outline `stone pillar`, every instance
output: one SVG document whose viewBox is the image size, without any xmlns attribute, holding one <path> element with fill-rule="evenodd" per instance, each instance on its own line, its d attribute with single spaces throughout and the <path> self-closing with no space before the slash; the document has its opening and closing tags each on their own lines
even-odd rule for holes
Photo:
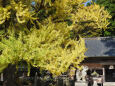
<svg viewBox="0 0 115 86">
<path fill-rule="evenodd" d="M 38 77 L 37 73 L 36 71 L 34 81 L 34 86 L 37 86 L 37 75 Z"/>
<path fill-rule="evenodd" d="M 105 82 L 105 68 L 103 66 L 103 82 Z"/>
<path fill-rule="evenodd" d="M 3 81 L 3 73 L 1 73 L 1 81 Z"/>
</svg>

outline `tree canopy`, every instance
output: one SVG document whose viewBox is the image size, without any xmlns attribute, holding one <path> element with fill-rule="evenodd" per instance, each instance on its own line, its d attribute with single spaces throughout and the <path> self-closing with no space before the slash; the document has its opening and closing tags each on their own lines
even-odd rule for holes
<svg viewBox="0 0 115 86">
<path fill-rule="evenodd" d="M 115 1 L 113 0 L 92 0 L 91 2 L 87 4 L 87 6 L 91 6 L 90 5 L 95 3 L 101 6 L 102 7 L 103 5 L 105 9 L 109 12 L 112 17 L 112 18 L 109 19 L 110 24 L 108 25 L 107 29 L 103 31 L 103 36 L 115 36 L 115 20 L 114 22 L 115 18 L 115 12 L 114 14 L 115 6 Z"/>
<path fill-rule="evenodd" d="M 94 37 L 101 36 L 102 34 L 102 30 L 106 30 L 108 25 L 109 25 L 108 18 L 112 18 L 111 17 L 107 11 L 108 10 L 104 10 L 104 7 L 100 7 L 99 5 L 93 4 L 92 5 L 80 8 L 78 10 L 76 13 L 75 20 L 76 18 L 76 23 L 75 28 L 74 28 L 77 33 L 75 34 L 79 34 L 83 36 L 81 37 Z"/>
<path fill-rule="evenodd" d="M 82 4 L 87 1 L 85 0 L 0 0 L 0 67 L 0 71 L 3 71 L 4 68 L 6 68 L 8 64 L 17 64 L 22 60 L 26 61 L 28 65 L 28 70 L 32 66 L 40 68 L 42 70 L 46 70 L 50 71 L 53 75 L 59 75 L 66 71 L 69 67 L 71 65 L 74 67 L 78 68 L 82 67 L 79 64 L 84 60 L 85 56 L 84 54 L 86 50 L 84 40 L 78 35 L 85 36 L 95 36 L 100 34 L 99 32 L 102 28 L 106 29 L 107 25 L 109 24 L 107 19 L 111 17 L 110 16 L 106 10 L 104 10 L 104 8 L 97 5 L 92 5 L 88 7 L 86 7 Z"/>
<path fill-rule="evenodd" d="M 110 23 L 107 30 L 105 32 L 105 36 L 115 36 L 115 11 L 114 13 L 115 9 L 115 1 L 113 0 L 97 0 L 97 2 L 96 3 L 100 5 L 105 7 L 106 10 L 107 8 L 107 10 L 110 14 L 112 17 L 109 21 L 110 21 Z"/>
</svg>

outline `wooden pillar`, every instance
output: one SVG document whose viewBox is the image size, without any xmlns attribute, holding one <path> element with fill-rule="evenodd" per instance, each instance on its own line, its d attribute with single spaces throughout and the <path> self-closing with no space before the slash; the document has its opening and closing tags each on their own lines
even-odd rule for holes
<svg viewBox="0 0 115 86">
<path fill-rule="evenodd" d="M 103 66 L 103 82 L 105 82 L 105 68 Z"/>
</svg>

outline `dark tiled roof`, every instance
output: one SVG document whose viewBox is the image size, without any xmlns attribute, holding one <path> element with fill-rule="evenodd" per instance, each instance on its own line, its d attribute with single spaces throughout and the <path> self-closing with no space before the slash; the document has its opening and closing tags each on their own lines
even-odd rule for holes
<svg viewBox="0 0 115 86">
<path fill-rule="evenodd" d="M 110 37 L 99 37 L 95 38 L 85 38 L 86 47 L 88 48 L 87 52 L 85 54 L 86 56 L 91 57 L 95 57 L 104 56 L 102 57 L 109 56 L 115 56 L 115 36 L 114 38 Z"/>
</svg>

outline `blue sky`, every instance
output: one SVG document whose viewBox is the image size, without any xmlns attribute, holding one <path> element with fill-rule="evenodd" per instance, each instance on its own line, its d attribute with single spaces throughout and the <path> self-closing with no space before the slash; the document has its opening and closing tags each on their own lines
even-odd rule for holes
<svg viewBox="0 0 115 86">
<path fill-rule="evenodd" d="M 86 6 L 87 4 L 88 3 L 92 1 L 93 0 L 87 0 L 87 2 L 83 4 Z M 30 4 L 35 5 L 35 2 L 34 1 Z"/>
<path fill-rule="evenodd" d="M 85 4 L 84 2 L 85 6 L 87 6 L 85 5 L 93 0 L 88 0 Z"/>
</svg>

